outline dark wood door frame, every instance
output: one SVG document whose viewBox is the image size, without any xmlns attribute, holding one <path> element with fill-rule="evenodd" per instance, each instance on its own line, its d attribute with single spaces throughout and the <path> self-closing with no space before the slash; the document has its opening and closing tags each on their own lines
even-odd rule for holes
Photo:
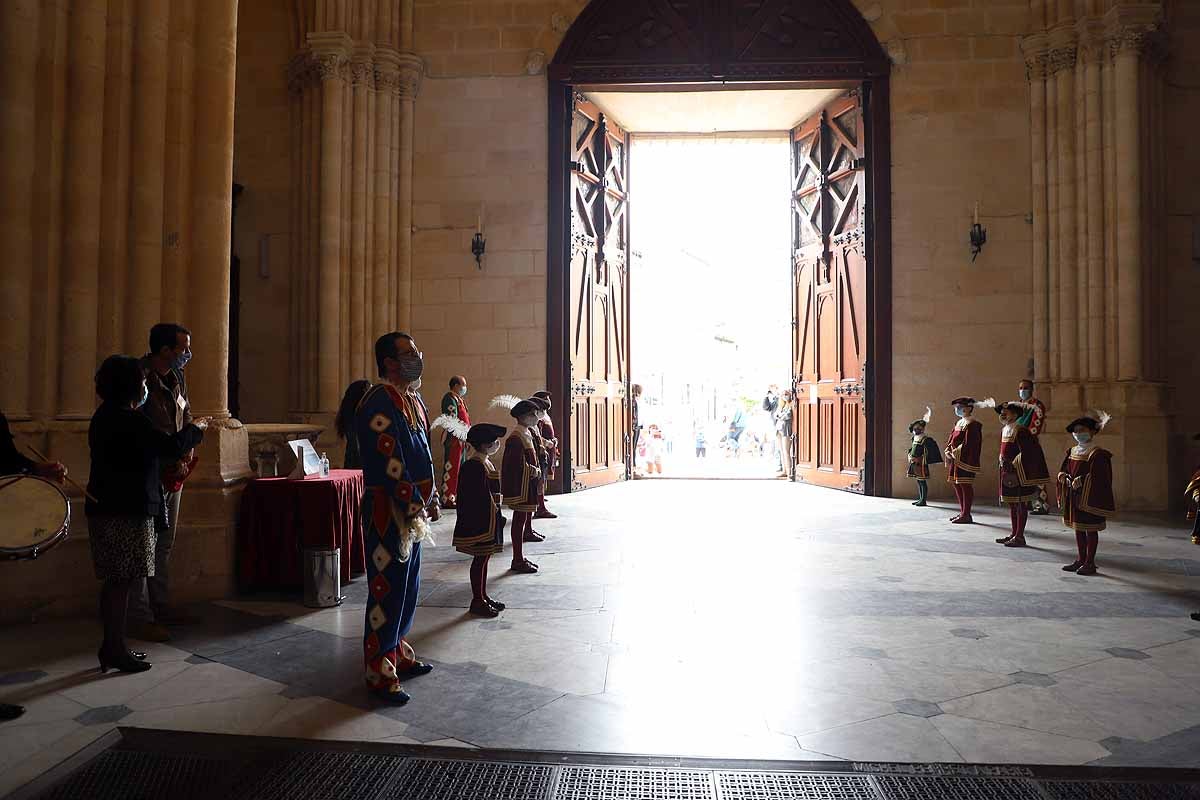
<svg viewBox="0 0 1200 800">
<path fill-rule="evenodd" d="M 570 258 L 569 170 L 572 100 L 576 88 L 599 85 L 607 87 L 686 84 L 787 83 L 814 87 L 860 86 L 864 96 L 867 163 L 866 186 L 868 209 L 865 230 L 871 261 L 867 282 L 868 354 L 864 389 L 869 447 L 865 472 L 866 494 L 890 496 L 892 471 L 892 266 L 889 60 L 869 27 L 849 0 L 770 0 L 752 7 L 734 0 L 702 0 L 685 4 L 662 0 L 592 0 L 572 25 L 548 70 L 548 135 L 547 384 L 556 398 L 570 398 L 568 273 Z M 570 402 L 555 402 L 554 411 L 562 449 L 562 465 L 554 490 L 571 492 Z"/>
</svg>

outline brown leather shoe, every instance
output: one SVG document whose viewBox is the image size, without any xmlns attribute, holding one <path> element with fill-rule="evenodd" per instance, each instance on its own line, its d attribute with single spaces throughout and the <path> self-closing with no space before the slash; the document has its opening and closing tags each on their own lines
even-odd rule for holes
<svg viewBox="0 0 1200 800">
<path fill-rule="evenodd" d="M 128 634 L 131 638 L 143 641 L 158 643 L 168 642 L 171 638 L 170 633 L 164 625 L 154 622 L 138 622 L 133 623 L 129 627 Z"/>
</svg>

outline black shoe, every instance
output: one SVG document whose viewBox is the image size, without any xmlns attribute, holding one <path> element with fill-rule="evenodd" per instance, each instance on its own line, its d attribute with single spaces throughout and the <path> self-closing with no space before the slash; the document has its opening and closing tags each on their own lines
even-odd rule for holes
<svg viewBox="0 0 1200 800">
<path fill-rule="evenodd" d="M 397 687 L 396 691 L 390 691 L 386 689 L 369 689 L 372 695 L 386 702 L 399 706 L 403 706 L 411 699 L 410 695 L 401 688 Z"/>
<path fill-rule="evenodd" d="M 490 604 L 483 600 L 473 600 L 467 612 L 476 616 L 480 616 L 488 618 L 494 618 L 498 616 L 500 611 Z"/>
<path fill-rule="evenodd" d="M 1200 622 L 1200 612 L 1194 612 L 1189 615 L 1193 621 Z"/>
<path fill-rule="evenodd" d="M 121 672 L 134 673 L 147 671 L 152 667 L 151 663 L 134 658 L 128 650 L 115 655 L 106 653 L 102 648 L 97 655 L 101 673 L 105 673 L 111 668 Z"/>
<path fill-rule="evenodd" d="M 924 507 L 928 505 L 925 501 L 917 500 L 912 503 L 913 506 L 920 507 Z"/>
<path fill-rule="evenodd" d="M 1065 565 L 1061 568 L 1063 571 L 1074 572 L 1078 570 L 1083 564 L 1083 562 L 1077 561 L 1067 565 Z"/>
<path fill-rule="evenodd" d="M 485 602 L 494 608 L 498 611 L 502 611 L 506 609 L 506 604 L 502 602 L 493 599 L 485 597 Z"/>
<path fill-rule="evenodd" d="M 397 674 L 397 677 L 402 680 L 407 680 L 429 674 L 434 669 L 433 665 L 418 661 L 410 668 Z"/>
<path fill-rule="evenodd" d="M 141 661 L 145 661 L 148 655 L 144 652 L 130 650 L 129 652 L 130 656 L 137 660 Z"/>
<path fill-rule="evenodd" d="M 25 713 L 25 708 L 19 705 L 4 703 L 0 703 L 0 721 L 7 721 L 19 718 Z"/>
</svg>

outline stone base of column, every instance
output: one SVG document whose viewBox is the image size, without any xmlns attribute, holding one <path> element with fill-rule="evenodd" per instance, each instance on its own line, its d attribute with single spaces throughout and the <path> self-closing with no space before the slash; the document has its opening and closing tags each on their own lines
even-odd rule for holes
<svg viewBox="0 0 1200 800">
<path fill-rule="evenodd" d="M 199 451 L 200 462 L 183 489 L 180 524 L 171 558 L 171 591 L 174 602 L 184 603 L 230 597 L 236 590 L 235 559 L 236 529 L 242 488 L 250 472 L 245 428 L 237 419 L 225 419 L 212 424 Z M 83 496 L 76 489 L 66 487 L 72 506 L 69 538 L 36 560 L 0 563 L 0 623 L 30 622 L 42 618 L 95 614 L 99 588 L 92 566 Z M 89 456 L 86 421 L 27 422 L 13 426 L 19 446 L 28 441 L 50 457 L 67 464 L 71 477 L 83 486 L 88 482 Z"/>
<path fill-rule="evenodd" d="M 1098 438 L 1096 443 L 1113 453 L 1114 483 L 1118 511 L 1165 511 L 1175 505 L 1175 484 L 1169 456 L 1171 443 L 1170 388 L 1164 383 L 1136 382 L 1072 383 L 1061 382 L 1039 384 L 1039 395 L 1050 411 L 1041 440 L 1052 473 L 1056 473 L 1067 450 L 1074 442 L 1064 428 L 1074 419 L 1100 408 L 1113 416 L 1112 422 Z"/>
</svg>

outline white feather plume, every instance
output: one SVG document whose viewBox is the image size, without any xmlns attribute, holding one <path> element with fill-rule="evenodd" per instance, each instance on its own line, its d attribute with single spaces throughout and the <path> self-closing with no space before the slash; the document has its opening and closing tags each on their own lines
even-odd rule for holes
<svg viewBox="0 0 1200 800">
<path fill-rule="evenodd" d="M 932 415 L 932 410 L 928 405 L 922 419 L 927 425 L 931 421 Z"/>
<path fill-rule="evenodd" d="M 978 408 L 996 408 L 996 403 L 995 398 L 989 397 L 981 401 L 976 402 L 975 406 Z"/>
<path fill-rule="evenodd" d="M 445 430 L 453 437 L 461 441 L 466 441 L 469 430 L 469 425 L 455 416 L 443 414 L 434 419 L 430 426 L 430 430 L 441 428 Z"/>
<path fill-rule="evenodd" d="M 1098 409 L 1094 411 L 1095 416 L 1099 423 L 1099 428 L 1102 432 L 1112 419 L 1112 416 L 1103 410 Z"/>
<path fill-rule="evenodd" d="M 509 412 L 517 403 L 521 402 L 521 398 L 514 395 L 500 395 L 493 398 L 489 404 L 489 408 L 502 408 Z"/>
</svg>

